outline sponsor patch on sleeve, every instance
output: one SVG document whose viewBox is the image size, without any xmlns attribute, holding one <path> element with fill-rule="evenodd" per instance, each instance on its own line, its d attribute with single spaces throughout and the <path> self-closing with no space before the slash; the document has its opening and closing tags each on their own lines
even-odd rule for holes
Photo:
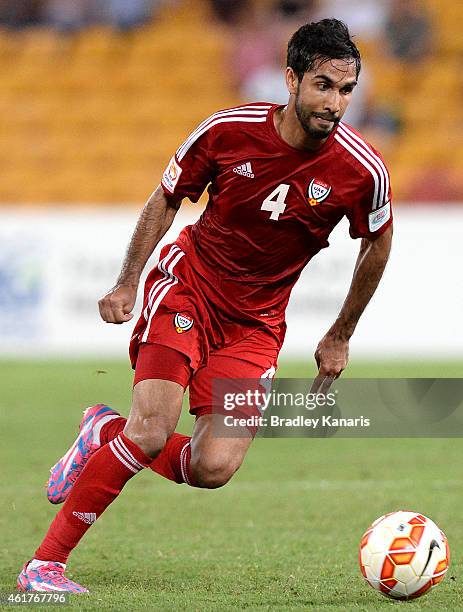
<svg viewBox="0 0 463 612">
<path fill-rule="evenodd" d="M 173 194 L 178 181 L 182 172 L 182 169 L 176 161 L 175 156 L 173 156 L 164 172 L 162 179 L 162 182 L 164 186 L 169 192 Z"/>
<path fill-rule="evenodd" d="M 369 228 L 370 232 L 374 232 L 381 228 L 384 224 L 388 222 L 391 216 L 391 203 L 389 200 L 384 206 L 379 209 L 374 211 L 369 214 Z"/>
</svg>

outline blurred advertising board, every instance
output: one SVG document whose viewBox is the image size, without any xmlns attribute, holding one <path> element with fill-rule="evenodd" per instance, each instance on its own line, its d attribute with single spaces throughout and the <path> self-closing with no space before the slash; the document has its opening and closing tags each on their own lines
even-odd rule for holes
<svg viewBox="0 0 463 612">
<path fill-rule="evenodd" d="M 0 356 L 80 356 L 96 354 L 125 358 L 133 323 L 121 326 L 109 325 L 99 319 L 97 301 L 114 283 L 139 212 L 131 207 L 27 209 L 3 208 L 0 213 Z M 463 266 L 463 247 L 460 236 L 463 225 L 463 206 L 396 206 L 393 251 L 381 285 L 361 320 L 351 343 L 351 355 L 381 358 L 408 357 L 463 357 L 463 341 L 460 320 L 463 309 L 463 284 L 460 279 Z M 311 358 L 318 341 L 334 320 L 347 292 L 360 242 L 349 239 L 347 223 L 342 222 L 331 235 L 331 247 L 321 251 L 308 266 L 295 288 L 287 313 L 288 331 L 282 357 L 305 356 Z M 172 241 L 184 225 L 194 222 L 200 211 L 184 204 L 163 243 Z M 135 310 L 137 317 L 141 307 L 140 299 Z M 155 263 L 159 247 L 150 263 Z"/>
</svg>

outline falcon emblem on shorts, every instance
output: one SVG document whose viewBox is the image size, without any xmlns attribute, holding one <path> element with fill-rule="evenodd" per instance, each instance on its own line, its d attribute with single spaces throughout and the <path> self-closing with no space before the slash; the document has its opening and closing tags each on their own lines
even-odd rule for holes
<svg viewBox="0 0 463 612">
<path fill-rule="evenodd" d="M 182 313 L 176 313 L 174 317 L 174 326 L 177 333 L 180 334 L 189 331 L 193 327 L 194 321 L 188 314 Z"/>
<path fill-rule="evenodd" d="M 319 204 L 325 200 L 330 194 L 332 189 L 330 185 L 316 178 L 312 178 L 309 184 L 307 192 L 308 200 L 310 206 L 315 206 Z"/>
</svg>

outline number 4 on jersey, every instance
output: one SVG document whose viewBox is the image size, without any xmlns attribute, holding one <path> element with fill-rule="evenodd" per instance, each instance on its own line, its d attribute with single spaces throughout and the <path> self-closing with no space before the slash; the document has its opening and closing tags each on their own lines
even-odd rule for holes
<svg viewBox="0 0 463 612">
<path fill-rule="evenodd" d="M 264 201 L 261 207 L 261 210 L 267 211 L 271 212 L 270 219 L 273 220 L 278 220 L 280 214 L 281 214 L 285 211 L 286 205 L 285 199 L 286 199 L 290 186 L 286 184 L 280 184 Z"/>
</svg>

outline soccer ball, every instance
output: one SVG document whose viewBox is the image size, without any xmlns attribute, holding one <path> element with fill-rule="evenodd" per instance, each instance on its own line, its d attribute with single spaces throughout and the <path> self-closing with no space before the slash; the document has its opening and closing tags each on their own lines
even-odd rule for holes
<svg viewBox="0 0 463 612">
<path fill-rule="evenodd" d="M 419 513 L 408 511 L 395 511 L 380 517 L 370 526 L 361 539 L 359 553 L 359 560 L 361 572 L 369 584 L 384 595 L 396 599 L 403 600 L 417 598 L 434 588 L 444 577 L 449 565 L 449 546 L 445 535 L 433 521 Z"/>
</svg>

